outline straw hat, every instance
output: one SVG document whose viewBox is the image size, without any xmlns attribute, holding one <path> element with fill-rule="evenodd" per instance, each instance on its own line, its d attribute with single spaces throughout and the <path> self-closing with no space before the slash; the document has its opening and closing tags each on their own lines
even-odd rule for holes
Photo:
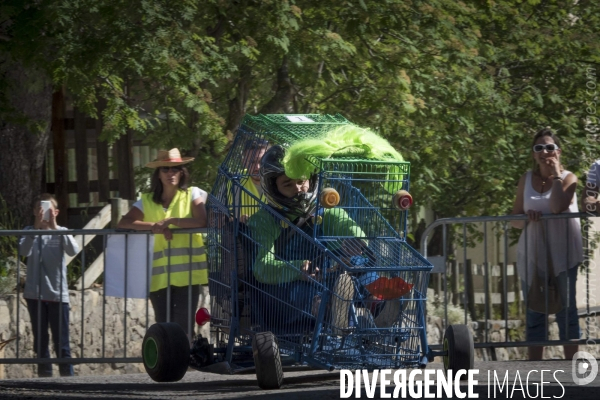
<svg viewBox="0 0 600 400">
<path fill-rule="evenodd" d="M 159 150 L 156 160 L 153 161 L 146 164 L 145 167 L 152 168 L 156 168 L 164 166 L 174 166 L 186 164 L 194 160 L 194 157 L 183 157 L 182 159 L 179 149 L 175 148 L 169 150 Z"/>
</svg>

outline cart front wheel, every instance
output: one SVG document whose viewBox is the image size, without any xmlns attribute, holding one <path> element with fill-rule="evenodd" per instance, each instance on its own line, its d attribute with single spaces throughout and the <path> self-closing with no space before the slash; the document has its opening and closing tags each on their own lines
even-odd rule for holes
<svg viewBox="0 0 600 400">
<path fill-rule="evenodd" d="M 260 388 L 265 389 L 279 389 L 283 383 L 283 368 L 281 362 L 278 342 L 274 334 L 270 332 L 262 332 L 255 335 L 252 342 L 253 355 L 258 383 Z"/>
<path fill-rule="evenodd" d="M 188 338 L 183 329 L 177 323 L 158 323 L 151 326 L 146 333 L 142 345 L 142 353 L 143 363 L 147 373 L 155 382 L 173 382 L 181 380 L 186 372 L 189 364 L 190 354 L 190 347 Z"/>
<path fill-rule="evenodd" d="M 474 344 L 472 335 L 466 325 L 449 325 L 445 332 L 443 344 L 443 349 L 446 354 L 443 358 L 444 366 L 445 371 L 451 370 L 455 372 L 461 369 L 467 370 L 474 368 Z"/>
</svg>

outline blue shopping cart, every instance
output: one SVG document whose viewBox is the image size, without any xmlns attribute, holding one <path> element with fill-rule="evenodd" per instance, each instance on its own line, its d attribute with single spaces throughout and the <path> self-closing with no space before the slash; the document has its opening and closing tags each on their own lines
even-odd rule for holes
<svg viewBox="0 0 600 400">
<path fill-rule="evenodd" d="M 407 209 L 413 203 L 409 191 L 410 164 L 385 153 L 369 152 L 370 144 L 356 139 L 356 131 L 349 140 L 345 131 L 362 130 L 339 115 L 262 115 L 245 117 L 222 165 L 207 204 L 209 227 L 207 242 L 211 304 L 210 318 L 214 344 L 199 336 L 195 339 L 191 351 L 184 330 L 174 324 L 155 324 L 147 332 L 143 346 L 144 365 L 151 377 L 158 381 L 180 380 L 189 366 L 202 370 L 216 364 L 226 364 L 229 372 L 255 367 L 259 387 L 267 389 L 280 388 L 283 382 L 283 368 L 287 365 L 308 365 L 325 369 L 391 369 L 424 367 L 435 356 L 443 356 L 445 369 L 468 369 L 473 367 L 473 339 L 465 325 L 454 325 L 447 328 L 441 352 L 433 352 L 427 344 L 425 312 L 427 286 L 432 265 L 406 242 Z M 252 167 L 267 149 L 275 147 L 288 154 L 298 147 L 301 160 L 297 163 L 312 172 L 306 178 L 310 193 L 299 201 L 306 212 L 292 217 L 288 209 L 251 182 L 256 172 Z M 340 135 L 334 151 L 325 151 L 317 144 L 333 132 Z"/>
</svg>

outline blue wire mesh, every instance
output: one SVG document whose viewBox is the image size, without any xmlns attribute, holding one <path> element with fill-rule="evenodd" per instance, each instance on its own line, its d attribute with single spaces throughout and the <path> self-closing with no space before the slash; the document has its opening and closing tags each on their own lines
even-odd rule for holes
<svg viewBox="0 0 600 400">
<path fill-rule="evenodd" d="M 207 242 L 212 315 L 211 325 L 220 333 L 219 345 L 247 345 L 255 332 L 270 331 L 277 336 L 281 352 L 301 362 L 338 368 L 396 368 L 418 366 L 426 349 L 424 313 L 428 278 L 432 266 L 405 241 L 407 213 L 392 206 L 393 191 L 409 188 L 410 163 L 348 159 L 313 159 L 319 174 L 319 193 L 326 188 L 336 188 L 341 200 L 335 208 L 326 210 L 319 203 L 315 214 L 300 226 L 287 219 L 247 189 L 252 172 L 252 163 L 266 143 L 289 145 L 298 140 L 315 137 L 332 128 L 349 123 L 342 115 L 306 115 L 277 115 L 245 116 L 222 167 L 208 201 L 209 231 Z M 382 296 L 373 286 L 385 279 L 406 283 L 405 290 L 391 297 Z M 311 278 L 301 275 L 300 270 L 305 260 L 310 261 Z M 260 217 L 261 225 L 271 228 L 258 230 L 256 222 Z"/>
</svg>

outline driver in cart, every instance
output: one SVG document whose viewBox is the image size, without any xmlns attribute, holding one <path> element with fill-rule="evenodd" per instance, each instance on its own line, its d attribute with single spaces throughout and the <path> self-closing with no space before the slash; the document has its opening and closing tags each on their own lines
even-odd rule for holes
<svg viewBox="0 0 600 400">
<path fill-rule="evenodd" d="M 285 175 L 285 170 L 282 162 L 285 155 L 285 149 L 278 145 L 272 147 L 266 152 L 261 161 L 260 176 L 263 192 L 271 209 L 262 208 L 249 219 L 248 224 L 252 238 L 256 244 L 256 256 L 253 266 L 253 274 L 262 292 L 258 296 L 259 306 L 265 328 L 280 331 L 310 331 L 320 305 L 320 285 L 315 283 L 323 279 L 318 259 L 318 254 L 301 234 L 277 217 L 278 213 L 308 235 L 323 226 L 336 230 L 325 234 L 355 237 L 364 237 L 362 230 L 347 214 L 343 209 L 325 209 L 321 215 L 316 215 L 316 195 L 317 175 L 313 175 L 308 179 L 292 179 Z M 348 327 L 348 306 L 354 295 L 354 286 L 349 275 L 342 274 L 337 277 L 334 299 L 332 303 L 333 326 Z M 357 250 L 367 244 L 358 239 L 359 245 Z"/>
<path fill-rule="evenodd" d="M 349 265 L 369 262 L 368 242 L 361 228 L 347 213 L 343 208 L 317 208 L 317 195 L 318 175 L 314 172 L 306 179 L 294 179 L 287 176 L 284 164 L 286 149 L 278 144 L 267 150 L 261 161 L 260 174 L 261 186 L 270 208 L 261 208 L 247 221 L 251 236 L 255 244 L 255 257 L 252 270 L 259 287 L 257 297 L 258 309 L 264 328 L 281 333 L 298 333 L 311 331 L 319 311 L 323 286 L 328 287 L 332 292 L 325 314 L 325 322 L 330 324 L 332 333 L 341 334 L 353 324 L 349 312 L 355 298 L 369 298 L 370 310 L 360 309 L 360 314 L 371 313 L 375 325 L 382 325 L 398 315 L 399 309 L 390 306 L 384 313 L 385 303 L 373 301 L 374 297 L 364 293 L 356 293 L 360 285 L 355 285 L 351 276 L 335 265 L 323 265 L 321 253 L 315 249 L 304 236 L 290 225 L 294 225 L 310 237 L 316 229 L 318 236 L 334 236 L 348 238 L 329 246 L 329 250 Z M 359 275 L 358 280 L 373 279 L 373 273 Z"/>
</svg>

